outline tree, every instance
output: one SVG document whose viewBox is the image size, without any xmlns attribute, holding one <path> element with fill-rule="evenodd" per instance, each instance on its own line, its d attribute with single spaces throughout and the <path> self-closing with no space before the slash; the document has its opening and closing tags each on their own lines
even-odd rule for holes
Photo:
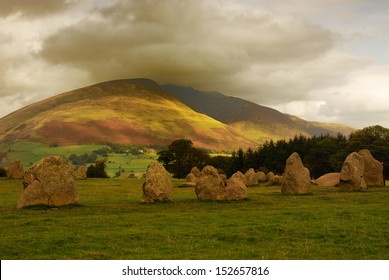
<svg viewBox="0 0 389 280">
<path fill-rule="evenodd" d="M 203 150 L 199 149 L 193 147 L 193 144 L 190 140 L 181 139 L 173 141 L 168 147 L 168 150 L 164 150 L 157 153 L 159 156 L 158 161 L 162 163 L 168 172 L 172 172 L 174 177 L 179 178 L 184 178 L 190 171 L 192 167 L 196 166 L 201 169 L 208 162 L 209 156 L 207 152 Z"/>
<path fill-rule="evenodd" d="M 87 169 L 87 177 L 90 178 L 109 178 L 105 170 L 106 164 L 106 159 L 100 159 L 95 162 L 95 165 L 90 165 Z"/>
</svg>

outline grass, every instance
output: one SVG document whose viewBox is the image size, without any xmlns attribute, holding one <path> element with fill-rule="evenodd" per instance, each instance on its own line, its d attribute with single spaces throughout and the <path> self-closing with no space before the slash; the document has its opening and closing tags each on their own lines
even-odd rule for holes
<svg viewBox="0 0 389 280">
<path fill-rule="evenodd" d="M 335 188 L 314 187 L 312 196 L 293 196 L 281 194 L 279 186 L 272 187 L 256 186 L 248 189 L 249 199 L 245 201 L 225 202 L 207 202 L 197 201 L 193 188 L 178 188 L 182 181 L 174 180 L 174 202 L 147 204 L 140 203 L 142 181 L 137 179 L 90 179 L 77 182 L 80 195 L 80 204 L 54 209 L 39 207 L 24 209 L 15 209 L 21 188 L 21 181 L 0 179 L 0 259 L 282 259 L 389 259 L 389 188 L 383 187 L 372 188 L 365 192 L 340 192 Z"/>
</svg>

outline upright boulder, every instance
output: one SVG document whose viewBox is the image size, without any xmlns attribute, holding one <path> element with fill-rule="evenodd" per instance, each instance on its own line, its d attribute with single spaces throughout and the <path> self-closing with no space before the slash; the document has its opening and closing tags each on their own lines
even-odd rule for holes
<svg viewBox="0 0 389 280">
<path fill-rule="evenodd" d="M 246 178 L 247 186 L 252 186 L 258 184 L 258 179 L 256 175 L 255 174 L 255 170 L 252 168 L 251 168 L 247 170 L 245 174 L 244 174 Z"/>
<path fill-rule="evenodd" d="M 311 186 L 310 173 L 308 169 L 304 166 L 299 155 L 295 152 L 287 159 L 284 173 L 283 177 L 283 181 L 281 185 L 281 189 L 282 193 L 295 194 L 306 194 L 310 192 Z"/>
<path fill-rule="evenodd" d="M 28 206 L 39 205 L 43 205 L 57 207 L 77 203 L 79 199 L 79 195 L 73 177 L 73 165 L 62 157 L 52 155 L 44 158 L 37 162 L 26 171 L 23 182 L 24 188 L 18 203 L 16 207 L 21 208 Z"/>
<path fill-rule="evenodd" d="M 171 201 L 172 201 L 172 197 L 173 187 L 170 177 L 163 165 L 157 162 L 152 162 L 148 168 L 145 175 L 145 180 L 142 187 L 143 191 L 143 195 L 141 199 L 142 202 Z"/>
<path fill-rule="evenodd" d="M 196 177 L 199 177 L 201 172 L 196 166 L 192 168 L 190 172 L 192 174 Z"/>
<path fill-rule="evenodd" d="M 195 188 L 195 192 L 199 200 L 224 200 L 225 196 L 225 187 L 222 179 L 217 171 L 214 167 L 208 165 L 203 168 L 197 181 L 196 187 Z"/>
<path fill-rule="evenodd" d="M 339 186 L 340 190 L 344 190 L 355 191 L 367 188 L 363 175 L 364 175 L 365 165 L 363 157 L 356 152 L 352 152 L 354 153 L 349 154 L 345 160 L 342 167 L 340 175 L 340 181 Z"/>
<path fill-rule="evenodd" d="M 78 167 L 76 177 L 77 180 L 83 180 L 87 179 L 87 167 L 84 165 L 82 165 Z"/>
<path fill-rule="evenodd" d="M 380 186 L 384 185 L 383 170 L 383 164 L 372 156 L 369 150 L 365 149 L 360 151 L 359 150 L 358 154 L 363 157 L 365 167 L 364 168 L 364 172 L 363 176 L 366 184 L 368 186 Z"/>
<path fill-rule="evenodd" d="M 321 176 L 313 182 L 319 186 L 323 186 L 332 187 L 339 186 L 340 178 L 340 173 L 336 172 L 332 172 L 334 173 L 328 173 Z"/>
<path fill-rule="evenodd" d="M 259 171 L 255 173 L 256 180 L 259 182 L 263 182 L 267 181 L 267 177 L 265 173 L 261 171 Z"/>
<path fill-rule="evenodd" d="M 228 181 L 227 185 L 225 189 L 225 199 L 228 200 L 242 200 L 247 198 L 247 188 L 243 181 L 242 182 L 242 177 L 237 173 L 233 174 Z"/>
<path fill-rule="evenodd" d="M 24 176 L 24 170 L 23 165 L 20 160 L 17 160 L 9 164 L 7 172 L 7 177 L 11 179 L 22 179 Z"/>
</svg>

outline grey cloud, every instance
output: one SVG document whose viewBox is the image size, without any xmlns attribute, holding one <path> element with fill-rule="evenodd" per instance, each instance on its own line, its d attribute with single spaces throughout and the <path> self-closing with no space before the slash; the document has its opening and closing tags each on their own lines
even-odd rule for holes
<svg viewBox="0 0 389 280">
<path fill-rule="evenodd" d="M 247 74 L 252 76 L 243 79 L 260 80 L 265 77 L 255 77 L 261 74 L 269 75 L 277 71 L 286 72 L 292 69 L 323 55 L 333 48 L 335 39 L 333 34 L 325 29 L 299 17 L 278 17 L 261 10 L 252 11 L 241 6 L 229 6 L 230 2 L 192 1 L 149 1 L 120 1 L 110 7 L 98 9 L 94 19 L 86 19 L 74 25 L 62 29 L 45 40 L 39 55 L 49 63 L 66 65 L 89 72 L 93 80 L 98 81 L 117 78 L 148 77 L 162 83 L 167 82 L 193 86 L 208 90 L 218 90 L 237 95 L 245 86 L 237 86 L 238 80 Z M 280 88 L 274 82 L 289 87 L 290 83 L 277 80 L 263 81 L 263 86 L 274 91 Z M 252 94 L 259 91 L 258 84 L 246 88 Z"/>
<path fill-rule="evenodd" d="M 0 16 L 8 16 L 12 14 L 19 13 L 25 16 L 34 17 L 49 15 L 53 13 L 60 12 L 69 7 L 71 5 L 65 0 L 41 0 L 37 1 L 29 0 L 0 0 Z"/>
</svg>

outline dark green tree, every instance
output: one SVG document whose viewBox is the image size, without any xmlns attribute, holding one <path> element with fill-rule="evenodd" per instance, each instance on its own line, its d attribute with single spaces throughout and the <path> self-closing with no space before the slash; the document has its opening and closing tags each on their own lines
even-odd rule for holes
<svg viewBox="0 0 389 280">
<path fill-rule="evenodd" d="M 199 149 L 193 147 L 193 144 L 190 140 L 180 139 L 174 141 L 168 146 L 168 150 L 164 150 L 157 153 L 159 156 L 158 161 L 162 163 L 166 169 L 168 171 L 173 174 L 174 177 L 179 178 L 184 178 L 190 171 L 192 167 L 196 166 L 200 169 L 205 166 L 209 158 L 209 156 L 207 152 L 203 150 Z"/>
<path fill-rule="evenodd" d="M 90 165 L 87 169 L 87 177 L 90 178 L 109 178 L 105 170 L 106 166 L 106 159 L 98 159 L 100 160 L 96 160 L 95 164 Z"/>
</svg>

